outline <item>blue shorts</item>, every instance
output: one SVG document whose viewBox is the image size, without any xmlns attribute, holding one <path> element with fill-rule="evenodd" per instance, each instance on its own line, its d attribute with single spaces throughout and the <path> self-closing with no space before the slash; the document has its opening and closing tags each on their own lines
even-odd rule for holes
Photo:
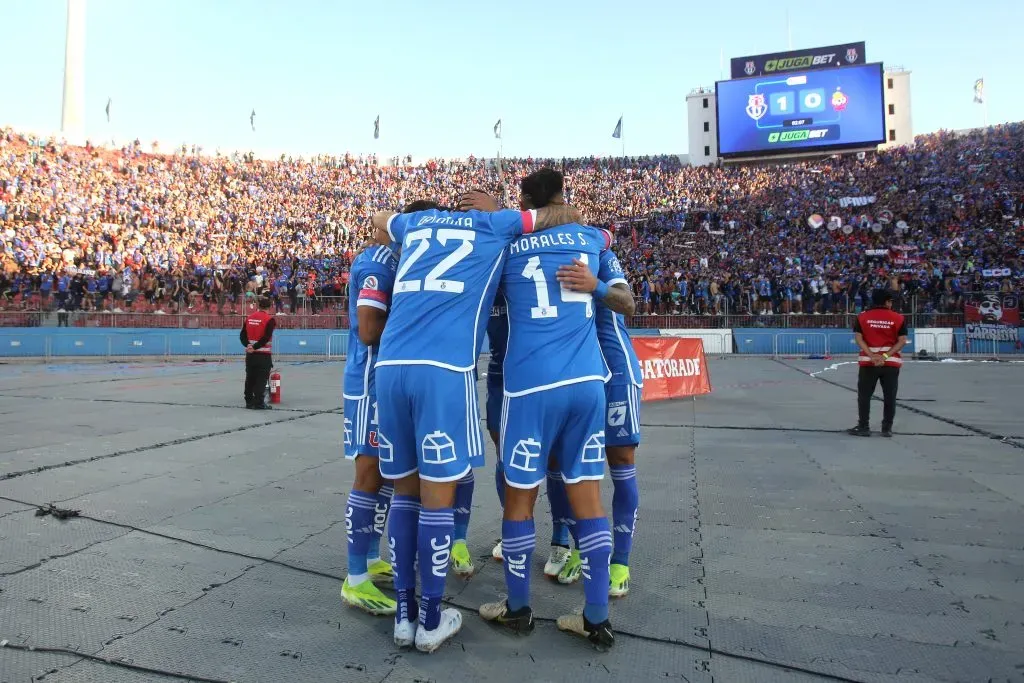
<svg viewBox="0 0 1024 683">
<path fill-rule="evenodd" d="M 515 488 L 528 489 L 536 487 L 545 479 L 550 455 L 554 455 L 564 481 L 571 484 L 586 480 L 599 480 L 604 477 L 605 465 L 605 398 L 603 382 L 587 381 L 504 399 L 501 429 L 501 455 L 506 482 Z"/>
<path fill-rule="evenodd" d="M 473 371 L 459 372 L 428 365 L 383 365 L 376 369 L 376 382 L 379 410 L 378 450 L 380 471 L 383 477 L 390 479 L 402 478 L 418 471 L 421 479 L 442 482 L 459 480 L 473 468 L 484 466 L 484 445 L 479 418 L 479 399 Z"/>
<path fill-rule="evenodd" d="M 378 408 L 375 389 L 371 383 L 366 395 L 360 399 L 344 398 L 343 412 L 344 418 L 344 454 L 346 459 L 355 459 L 357 455 L 378 457 Z"/>
<path fill-rule="evenodd" d="M 503 375 L 493 375 L 489 373 L 487 379 L 486 412 L 487 430 L 500 433 L 501 418 L 503 399 Z"/>
<path fill-rule="evenodd" d="M 635 446 L 640 444 L 640 409 L 642 388 L 630 383 L 626 384 L 609 384 L 605 385 L 607 409 L 605 429 L 607 446 Z"/>
</svg>

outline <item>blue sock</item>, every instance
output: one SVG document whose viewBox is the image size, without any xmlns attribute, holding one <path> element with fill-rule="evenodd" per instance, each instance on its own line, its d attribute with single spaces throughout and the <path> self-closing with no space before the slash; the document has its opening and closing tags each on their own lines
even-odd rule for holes
<svg viewBox="0 0 1024 683">
<path fill-rule="evenodd" d="M 371 561 L 380 558 L 380 541 L 384 533 L 389 508 L 394 491 L 392 484 L 384 484 L 379 490 L 376 497 L 373 534 L 367 555 L 367 559 Z"/>
<path fill-rule="evenodd" d="M 499 458 L 496 463 L 495 474 L 495 482 L 497 494 L 502 508 L 504 508 L 505 498 L 505 480 L 503 470 L 503 465 L 501 459 Z"/>
<path fill-rule="evenodd" d="M 608 519 L 604 517 L 578 520 L 577 525 L 579 547 L 581 558 L 585 597 L 584 617 L 592 624 L 599 624 L 608 619 L 609 562 L 612 549 L 612 536 Z"/>
<path fill-rule="evenodd" d="M 440 619 L 441 601 L 444 595 L 445 583 L 449 565 L 454 527 L 454 514 L 451 507 L 432 510 L 423 509 L 420 513 L 418 530 L 419 568 L 421 583 L 421 596 L 420 625 L 429 630 L 438 628 Z"/>
<path fill-rule="evenodd" d="M 570 506 L 563 479 L 560 472 L 548 470 L 547 475 L 547 489 L 552 519 L 552 536 L 551 545 L 556 545 L 568 547 L 570 534 L 567 519 L 571 519 L 572 515 Z"/>
<path fill-rule="evenodd" d="M 523 521 L 502 521 L 502 546 L 504 571 L 508 594 L 508 607 L 513 611 L 529 605 L 530 583 L 530 568 L 536 543 L 535 524 L 534 519 Z"/>
<path fill-rule="evenodd" d="M 564 523 L 567 528 L 572 540 L 573 547 L 577 550 L 579 549 L 578 527 L 575 519 L 570 516 L 564 519 Z"/>
<path fill-rule="evenodd" d="M 418 612 L 415 596 L 416 582 L 415 566 L 417 550 L 417 537 L 421 505 L 418 498 L 409 496 L 395 495 L 392 500 L 388 525 L 389 543 L 391 549 L 394 572 L 394 584 L 398 606 L 396 613 L 396 623 L 406 619 L 414 623 L 417 618 Z"/>
<path fill-rule="evenodd" d="M 349 494 L 346 510 L 346 527 L 348 558 L 348 573 L 357 583 L 366 579 L 368 561 L 367 557 L 374 529 L 374 507 L 377 499 L 371 494 L 353 490 Z"/>
<path fill-rule="evenodd" d="M 613 497 L 612 514 L 614 537 L 614 550 L 611 557 L 611 563 L 624 565 L 628 566 L 635 527 L 639 498 L 635 465 L 610 467 L 614 490 Z"/>
<path fill-rule="evenodd" d="M 470 520 L 475 478 L 471 470 L 467 475 L 457 482 L 455 493 L 454 512 L 454 541 L 466 541 L 468 529 Z"/>
</svg>

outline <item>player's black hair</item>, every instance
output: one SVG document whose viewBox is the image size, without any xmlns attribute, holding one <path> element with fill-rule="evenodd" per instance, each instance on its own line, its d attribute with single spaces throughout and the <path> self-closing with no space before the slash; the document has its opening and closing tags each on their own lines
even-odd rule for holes
<svg viewBox="0 0 1024 683">
<path fill-rule="evenodd" d="M 261 295 L 258 299 L 257 303 L 260 309 L 269 309 L 272 304 L 272 300 L 269 296 L 265 295 Z"/>
<path fill-rule="evenodd" d="M 435 201 L 422 199 L 420 200 L 416 200 L 408 204 L 403 208 L 402 213 L 411 213 L 436 209 L 441 210 L 445 210 Z"/>
<path fill-rule="evenodd" d="M 872 294 L 872 305 L 875 307 L 884 307 L 889 302 L 894 300 L 892 292 L 886 289 L 880 289 L 874 291 Z"/>
<path fill-rule="evenodd" d="M 552 168 L 543 168 L 521 179 L 520 188 L 523 195 L 528 196 L 534 207 L 539 209 L 548 205 L 555 196 L 563 192 L 564 184 L 564 177 L 562 173 Z"/>
</svg>

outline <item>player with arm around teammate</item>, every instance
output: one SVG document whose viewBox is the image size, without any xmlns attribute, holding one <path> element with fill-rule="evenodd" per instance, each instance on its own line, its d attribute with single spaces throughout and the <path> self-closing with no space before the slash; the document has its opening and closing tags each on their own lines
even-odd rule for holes
<svg viewBox="0 0 1024 683">
<path fill-rule="evenodd" d="M 536 541 L 533 513 L 539 485 L 548 475 L 552 458 L 565 488 L 581 551 L 586 602 L 583 614 L 559 617 L 558 628 L 586 637 L 601 650 L 615 643 L 608 616 L 608 563 L 612 548 L 611 530 L 600 500 L 600 481 L 604 475 L 604 383 L 609 375 L 597 339 L 592 295 L 559 287 L 556 277 L 557 269 L 575 259 L 597 268 L 600 253 L 609 246 L 610 234 L 589 226 L 571 225 L 512 241 L 501 281 L 508 305 L 509 334 L 504 366 L 504 399 L 501 426 L 501 454 L 506 485 L 502 530 L 502 548 L 508 599 L 480 606 L 481 617 L 525 634 L 534 629 L 529 590 L 532 556 Z M 535 178 L 549 198 L 562 190 L 562 174 L 545 168 L 527 179 Z"/>
<path fill-rule="evenodd" d="M 629 562 L 639 503 L 639 495 L 636 477 L 635 452 L 640 442 L 640 409 L 643 381 L 642 370 L 625 325 L 624 315 L 633 315 L 635 304 L 621 265 L 612 250 L 602 252 L 599 270 L 596 277 L 585 264 L 579 262 L 560 268 L 558 278 L 562 285 L 573 292 L 594 292 L 597 300 L 597 333 L 603 355 L 611 371 L 611 378 L 605 386 L 607 406 L 605 431 L 607 458 L 614 489 L 612 508 L 614 548 L 611 558 L 609 593 L 612 597 L 623 597 L 628 593 L 630 578 Z M 575 550 L 558 577 L 560 583 L 571 583 L 578 579 L 580 571 L 579 551 Z"/>
<path fill-rule="evenodd" d="M 413 213 L 380 212 L 373 217 L 377 243 L 400 242 L 401 254 L 393 290 L 391 310 L 381 341 L 376 377 L 379 406 L 379 459 L 381 474 L 396 486 L 387 527 L 395 573 L 396 603 L 394 641 L 401 647 L 414 645 L 423 652 L 432 652 L 461 629 L 462 618 L 459 610 L 441 608 L 455 528 L 454 509 L 456 482 L 483 463 L 483 445 L 474 372 L 507 245 L 518 237 L 536 230 L 579 221 L 579 212 L 564 206 L 540 211 L 446 211 L 437 208 Z M 421 582 L 421 605 L 415 599 L 417 555 Z M 471 209 L 475 193 L 467 193 L 465 204 Z"/>
</svg>

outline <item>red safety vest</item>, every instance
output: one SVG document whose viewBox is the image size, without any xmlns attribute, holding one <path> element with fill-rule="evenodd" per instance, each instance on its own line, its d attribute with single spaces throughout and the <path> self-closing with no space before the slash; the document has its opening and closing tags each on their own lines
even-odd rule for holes
<svg viewBox="0 0 1024 683">
<path fill-rule="evenodd" d="M 903 315 L 887 308 L 872 308 L 861 312 L 858 317 L 859 328 L 865 342 L 872 353 L 882 354 L 887 353 L 898 340 L 900 331 L 903 327 L 905 319 Z M 885 366 L 894 367 L 902 367 L 902 361 L 901 354 L 897 353 L 890 356 L 885 362 Z M 873 366 L 870 358 L 861 352 L 858 359 L 860 366 Z"/>
<path fill-rule="evenodd" d="M 255 343 L 259 341 L 265 333 L 268 322 L 273 319 L 273 316 L 263 310 L 258 310 L 247 317 L 246 324 L 246 330 L 248 339 L 250 343 Z M 266 345 L 253 351 L 256 353 L 261 353 L 270 354 L 272 351 L 272 342 L 268 341 Z"/>
</svg>

